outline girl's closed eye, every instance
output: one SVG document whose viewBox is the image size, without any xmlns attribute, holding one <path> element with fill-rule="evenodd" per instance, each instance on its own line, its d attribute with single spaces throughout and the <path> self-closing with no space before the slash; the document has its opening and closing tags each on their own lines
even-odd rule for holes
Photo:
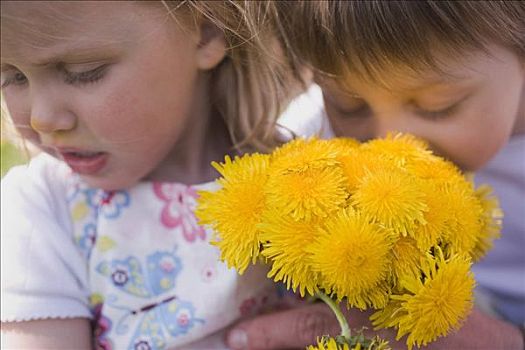
<svg viewBox="0 0 525 350">
<path fill-rule="evenodd" d="M 65 78 L 65 82 L 72 85 L 93 83 L 98 81 L 104 77 L 108 70 L 109 64 L 102 64 L 90 69 L 79 70 L 78 68 L 70 68 L 63 64 L 59 64 L 57 68 L 63 73 Z"/>
<path fill-rule="evenodd" d="M 27 83 L 27 79 L 25 75 L 20 71 L 17 69 L 13 68 L 2 72 L 1 75 L 1 88 L 3 89 L 11 85 L 14 86 L 19 86 L 23 85 Z"/>
</svg>

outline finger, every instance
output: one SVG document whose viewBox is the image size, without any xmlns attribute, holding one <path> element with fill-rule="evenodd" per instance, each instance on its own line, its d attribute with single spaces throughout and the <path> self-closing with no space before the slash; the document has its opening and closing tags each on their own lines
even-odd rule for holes
<svg viewBox="0 0 525 350">
<path fill-rule="evenodd" d="M 275 349 L 302 348 L 315 343 L 317 337 L 324 335 L 336 335 L 340 333 L 340 329 L 337 321 L 334 315 L 326 305 L 322 304 L 317 304 L 304 307 L 261 316 L 240 323 L 228 333 L 226 341 L 228 346 L 232 349 L 269 350 Z"/>
</svg>

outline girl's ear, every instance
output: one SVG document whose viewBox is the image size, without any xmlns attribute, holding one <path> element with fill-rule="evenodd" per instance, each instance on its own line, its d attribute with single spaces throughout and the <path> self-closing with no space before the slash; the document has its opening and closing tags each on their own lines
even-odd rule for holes
<svg viewBox="0 0 525 350">
<path fill-rule="evenodd" d="M 200 30 L 200 40 L 197 49 L 197 66 L 203 70 L 208 70 L 213 68 L 219 64 L 222 61 L 226 54 L 226 41 L 223 32 L 211 22 L 205 20 L 201 23 Z"/>
</svg>

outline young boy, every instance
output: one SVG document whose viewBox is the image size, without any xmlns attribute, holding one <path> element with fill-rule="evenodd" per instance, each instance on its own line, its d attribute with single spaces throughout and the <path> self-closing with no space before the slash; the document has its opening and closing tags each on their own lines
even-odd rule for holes
<svg viewBox="0 0 525 350">
<path fill-rule="evenodd" d="M 426 139 L 436 153 L 454 162 L 465 171 L 477 171 L 480 178 L 494 187 L 506 214 L 502 235 L 491 252 L 474 268 L 478 284 L 477 307 L 459 331 L 428 346 L 433 349 L 520 349 L 524 347 L 523 328 L 525 320 L 525 124 L 525 2 L 376 1 L 372 2 L 334 1 L 277 2 L 280 27 L 285 45 L 298 66 L 307 66 L 314 72 L 315 82 L 320 86 L 326 114 L 331 128 L 327 135 L 354 137 L 361 140 L 384 136 L 391 131 L 407 132 Z M 230 344 L 234 349 L 243 347 L 272 349 L 304 346 L 331 329 L 332 319 L 317 305 L 302 309 L 266 316 L 238 325 L 229 335 Z M 353 326 L 367 325 L 365 316 L 352 310 L 349 318 Z M 394 348 L 403 348 L 403 342 L 390 341 Z M 383 335 L 393 340 L 392 333 Z"/>
</svg>

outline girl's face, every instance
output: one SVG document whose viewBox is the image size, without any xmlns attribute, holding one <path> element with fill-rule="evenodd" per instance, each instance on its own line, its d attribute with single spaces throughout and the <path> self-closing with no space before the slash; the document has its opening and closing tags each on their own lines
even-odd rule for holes
<svg viewBox="0 0 525 350">
<path fill-rule="evenodd" d="M 451 62 L 445 66 L 448 74 L 441 76 L 435 73 L 423 74 L 414 79 L 409 75 L 391 77 L 386 74 L 382 77 L 388 89 L 358 78 L 351 78 L 341 82 L 324 79 L 317 80 L 323 91 L 326 112 L 337 136 L 349 136 L 363 140 L 384 136 L 390 131 L 408 132 L 427 140 L 435 152 L 451 160 L 465 170 L 475 170 L 480 168 L 504 146 L 513 132 L 517 132 L 518 125 L 523 125 L 525 108 L 524 86 L 525 76 L 524 63 L 511 51 L 498 47 L 491 47 L 489 56 L 480 52 L 467 56 L 464 62 Z"/>
<path fill-rule="evenodd" d="M 203 103 L 197 103 L 206 96 L 201 71 L 210 65 L 209 54 L 204 59 L 198 33 L 180 28 L 162 7 L 126 2 L 14 2 L 2 2 L 1 84 L 6 105 L 15 124 L 22 134 L 42 149 L 62 159 L 91 185 L 105 189 L 124 188 L 153 173 L 162 176 L 167 160 L 183 153 L 182 140 L 190 135 L 188 124 L 197 124 L 208 111 Z"/>
</svg>

